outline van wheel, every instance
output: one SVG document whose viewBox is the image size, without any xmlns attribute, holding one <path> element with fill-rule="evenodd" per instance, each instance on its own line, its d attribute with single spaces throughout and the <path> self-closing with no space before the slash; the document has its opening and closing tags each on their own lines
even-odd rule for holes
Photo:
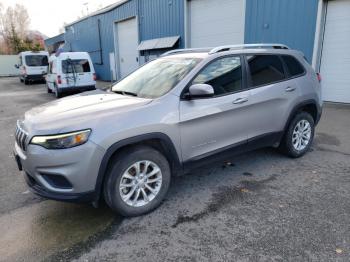
<svg viewBox="0 0 350 262">
<path fill-rule="evenodd" d="M 161 153 L 154 149 L 149 147 L 137 147 L 123 151 L 113 160 L 113 164 L 109 167 L 104 184 L 104 196 L 106 202 L 112 210 L 124 216 L 138 216 L 150 212 L 159 206 L 166 195 L 170 184 L 171 177 L 171 173 L 168 161 Z"/>
<path fill-rule="evenodd" d="M 314 136 L 314 131 L 315 127 L 313 118 L 309 113 L 305 112 L 301 112 L 296 114 L 291 122 L 288 127 L 285 134 L 280 146 L 281 151 L 287 155 L 291 157 L 296 158 L 303 156 L 309 149 L 312 143 Z"/>
<path fill-rule="evenodd" d="M 20 78 L 20 82 L 23 83 L 24 82 L 22 78 Z"/>
<path fill-rule="evenodd" d="M 60 98 L 62 96 L 61 92 L 57 86 L 55 84 L 54 88 L 55 96 L 56 98 Z"/>
<path fill-rule="evenodd" d="M 47 91 L 47 93 L 52 93 L 52 91 L 46 83 Z"/>
<path fill-rule="evenodd" d="M 25 78 L 24 80 L 24 84 L 27 85 L 29 85 L 30 82 L 28 82 L 30 81 Z"/>
</svg>

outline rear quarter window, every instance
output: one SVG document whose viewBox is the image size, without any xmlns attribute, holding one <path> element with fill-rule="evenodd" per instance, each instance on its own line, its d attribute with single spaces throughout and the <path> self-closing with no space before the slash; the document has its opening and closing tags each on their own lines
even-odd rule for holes
<svg viewBox="0 0 350 262">
<path fill-rule="evenodd" d="M 305 70 L 304 68 L 298 60 L 292 56 L 288 55 L 283 55 L 281 56 L 286 66 L 289 73 L 289 76 L 292 77 L 300 76 L 300 75 L 304 74 Z"/>
</svg>

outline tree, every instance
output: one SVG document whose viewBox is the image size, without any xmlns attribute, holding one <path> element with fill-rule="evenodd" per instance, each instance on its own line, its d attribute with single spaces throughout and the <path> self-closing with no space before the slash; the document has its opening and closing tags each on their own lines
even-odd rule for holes
<svg viewBox="0 0 350 262">
<path fill-rule="evenodd" d="M 27 50 L 35 50 L 44 48 L 38 45 L 36 41 L 30 38 L 29 33 L 29 29 L 30 19 L 28 13 L 26 9 L 23 5 L 17 4 L 13 7 L 9 7 L 5 10 L 3 6 L 4 5 L 0 5 L 0 35 L 2 39 L 0 51 L 6 52 L 10 54 L 16 54 L 22 51 Z"/>
</svg>

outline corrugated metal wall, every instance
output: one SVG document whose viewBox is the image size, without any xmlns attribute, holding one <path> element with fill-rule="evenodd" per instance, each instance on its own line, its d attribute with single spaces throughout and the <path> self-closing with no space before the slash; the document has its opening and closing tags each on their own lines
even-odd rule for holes
<svg viewBox="0 0 350 262">
<path fill-rule="evenodd" d="M 156 38 L 178 35 L 180 35 L 180 47 L 184 46 L 184 0 L 131 0 L 125 3 L 111 11 L 82 20 L 70 26 L 66 27 L 65 41 L 66 43 L 65 47 L 67 51 L 84 51 L 89 52 L 95 65 L 95 69 L 99 78 L 105 80 L 111 79 L 109 60 L 109 53 L 114 51 L 114 33 L 113 29 L 114 23 L 134 16 L 138 16 L 139 26 L 139 35 L 140 41 Z M 100 24 L 101 47 L 100 44 L 98 23 Z"/>
<path fill-rule="evenodd" d="M 44 40 L 45 44 L 45 46 L 48 46 L 53 45 L 59 42 L 63 42 L 64 40 L 64 33 L 58 35 Z"/>
<path fill-rule="evenodd" d="M 184 0 L 139 0 L 139 12 L 140 34 L 140 39 L 143 40 L 180 35 L 180 42 L 179 47 L 183 48 L 185 43 L 184 34 Z"/>
<path fill-rule="evenodd" d="M 312 62 L 313 49 L 316 25 L 318 0 L 246 0 L 245 43 L 250 43 L 269 42 L 286 44 L 292 48 L 303 51 L 306 57 Z"/>
<path fill-rule="evenodd" d="M 125 3 L 113 10 L 106 13 L 91 17 L 88 18 L 70 26 L 66 27 L 66 31 L 65 38 L 67 51 L 84 51 L 88 52 L 92 58 L 96 72 L 99 78 L 103 80 L 110 80 L 111 78 L 109 59 L 109 53 L 114 51 L 114 37 L 113 30 L 114 22 L 120 21 L 137 15 L 137 0 L 132 0 Z M 100 32 L 101 40 L 99 37 L 98 23 L 100 23 Z M 100 46 L 100 39 L 102 44 Z"/>
</svg>

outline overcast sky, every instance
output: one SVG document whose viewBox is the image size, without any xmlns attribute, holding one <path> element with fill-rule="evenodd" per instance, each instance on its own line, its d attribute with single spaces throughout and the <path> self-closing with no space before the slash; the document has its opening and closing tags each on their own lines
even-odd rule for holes
<svg viewBox="0 0 350 262">
<path fill-rule="evenodd" d="M 82 11 L 86 12 L 86 7 L 83 3 L 88 3 L 89 11 L 94 11 L 101 6 L 103 7 L 118 1 L 114 0 L 47 0 L 0 0 L 0 1 L 5 7 L 14 5 L 17 3 L 24 5 L 27 9 L 31 20 L 30 28 L 34 30 L 38 30 L 49 37 L 59 34 L 59 29 L 63 26 L 64 22 L 68 23 L 72 22 L 78 18 L 78 16 L 82 17 Z"/>
</svg>

